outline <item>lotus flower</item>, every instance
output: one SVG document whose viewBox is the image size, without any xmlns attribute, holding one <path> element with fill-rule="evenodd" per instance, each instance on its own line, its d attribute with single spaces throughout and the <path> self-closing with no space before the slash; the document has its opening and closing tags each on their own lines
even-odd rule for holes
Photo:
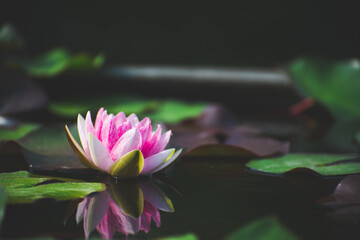
<svg viewBox="0 0 360 240">
<path fill-rule="evenodd" d="M 65 126 L 68 139 L 77 156 L 84 165 L 119 178 L 127 178 L 136 177 L 139 175 L 150 175 L 163 169 L 172 163 L 181 154 L 181 149 L 176 152 L 174 148 L 164 150 L 169 141 L 172 131 L 168 131 L 163 134 L 161 125 L 158 125 L 156 131 L 152 131 L 151 120 L 147 117 L 140 121 L 136 115 L 132 114 L 127 117 L 122 111 L 115 116 L 106 112 L 102 107 L 98 112 L 94 126 L 91 119 L 90 110 L 87 114 L 85 120 L 79 113 L 77 121 L 77 126 L 82 148 L 79 145 L 71 134 L 67 126 Z"/>
<path fill-rule="evenodd" d="M 85 237 L 88 238 L 92 231 L 96 228 L 103 238 L 110 240 L 117 231 L 126 235 L 135 234 L 141 230 L 147 233 L 150 231 L 151 219 L 155 222 L 157 227 L 161 227 L 160 210 L 167 212 L 175 212 L 170 199 L 149 179 L 138 183 L 120 183 L 111 185 L 108 190 L 86 198 L 78 204 L 76 219 L 78 224 L 83 218 Z"/>
</svg>

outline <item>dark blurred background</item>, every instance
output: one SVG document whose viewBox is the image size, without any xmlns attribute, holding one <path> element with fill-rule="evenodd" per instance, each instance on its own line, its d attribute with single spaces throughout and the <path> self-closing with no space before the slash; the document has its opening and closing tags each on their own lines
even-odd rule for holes
<svg viewBox="0 0 360 240">
<path fill-rule="evenodd" d="M 360 16 L 356 5 L 341 1 L 318 1 L 310 0 L 294 1 L 282 0 L 280 1 L 237 1 L 231 4 L 219 1 L 213 5 L 206 1 L 189 3 L 168 1 L 135 2 L 129 1 L 93 2 L 87 1 L 2 1 L 0 8 L 0 23 L 9 22 L 16 26 L 26 42 L 24 54 L 33 55 L 44 52 L 54 47 L 61 46 L 74 51 L 86 51 L 96 54 L 100 52 L 104 53 L 109 63 L 145 64 L 231 66 L 251 67 L 274 66 L 287 62 L 299 56 L 318 56 L 332 59 L 360 57 Z"/>
</svg>

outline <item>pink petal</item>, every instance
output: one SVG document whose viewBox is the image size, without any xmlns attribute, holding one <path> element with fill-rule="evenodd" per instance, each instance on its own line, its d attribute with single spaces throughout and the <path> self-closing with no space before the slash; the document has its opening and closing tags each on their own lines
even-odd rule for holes
<svg viewBox="0 0 360 240">
<path fill-rule="evenodd" d="M 88 206 L 84 213 L 84 225 L 85 235 L 87 239 L 90 234 L 96 227 L 99 224 L 106 214 L 110 206 L 111 197 L 107 191 L 103 191 L 103 192 L 97 194 L 92 198 L 90 198 Z"/>
<path fill-rule="evenodd" d="M 132 128 L 131 125 L 131 124 L 127 119 L 126 121 L 119 125 L 116 131 L 117 131 L 118 135 L 118 137 L 120 137 L 126 132 Z"/>
<path fill-rule="evenodd" d="M 104 108 L 100 108 L 97 114 L 95 122 L 95 136 L 100 139 L 101 130 L 103 123 L 103 118 L 102 116 L 104 112 Z"/>
<path fill-rule="evenodd" d="M 124 133 L 121 137 L 117 142 L 111 151 L 111 155 L 113 160 L 115 161 L 127 153 L 136 149 L 140 149 L 142 145 L 142 141 L 140 133 L 136 128 L 134 128 Z"/>
<path fill-rule="evenodd" d="M 115 116 L 114 120 L 116 125 L 116 128 L 120 128 L 119 127 L 122 123 L 127 121 L 126 115 L 122 112 L 120 112 Z"/>
<path fill-rule="evenodd" d="M 85 153 L 89 160 L 92 160 L 90 153 L 88 144 L 87 135 L 85 129 L 85 121 L 83 117 L 82 117 L 80 113 L 78 116 L 77 123 L 77 127 L 80 140 Z"/>
<path fill-rule="evenodd" d="M 152 215 L 152 218 L 156 224 L 156 225 L 158 229 L 161 225 L 161 219 L 159 210 L 157 210 L 155 214 Z"/>
<path fill-rule="evenodd" d="M 119 133 L 120 134 L 117 130 L 116 123 L 114 118 L 110 123 L 109 133 L 108 138 L 106 144 L 107 147 L 109 151 L 111 150 L 119 138 L 120 137 Z M 103 141 L 104 143 L 104 140 Z"/>
<path fill-rule="evenodd" d="M 98 138 L 101 142 L 102 140 L 102 131 L 105 120 L 108 118 L 107 110 L 104 110 L 101 117 L 101 126 L 98 126 L 102 128 L 99 129 Z"/>
<path fill-rule="evenodd" d="M 116 227 L 117 227 L 115 223 L 116 221 L 116 217 L 113 213 L 112 210 L 109 210 L 105 216 L 99 224 L 98 223 L 97 229 L 103 238 L 108 239 L 112 239 L 112 238 L 116 231 Z"/>
<path fill-rule="evenodd" d="M 88 134 L 89 133 L 95 134 L 93 133 L 95 133 L 94 128 L 91 117 L 91 115 L 90 111 L 88 111 L 86 116 L 85 123 L 85 131 L 87 136 Z"/>
<path fill-rule="evenodd" d="M 160 213 L 158 209 L 154 206 L 150 204 L 146 201 L 144 201 L 144 213 L 152 217 L 152 218 L 155 222 L 158 228 L 160 227 L 161 223 Z"/>
<path fill-rule="evenodd" d="M 127 119 L 129 120 L 132 126 L 132 127 L 136 127 L 139 123 L 139 120 L 137 116 L 135 115 L 137 114 L 132 113 L 134 114 L 129 115 Z"/>
<path fill-rule="evenodd" d="M 106 146 L 108 150 L 110 150 L 109 145 L 109 137 L 112 126 L 112 123 L 114 116 L 115 115 L 111 114 L 107 116 L 103 123 L 102 129 L 101 132 L 101 139 L 100 139 L 102 143 Z"/>
<path fill-rule="evenodd" d="M 177 150 L 169 160 L 164 163 L 165 164 L 160 165 L 160 167 L 152 171 L 150 174 L 152 174 L 156 172 L 158 172 L 162 170 L 168 166 L 177 159 L 180 154 L 181 154 L 182 150 L 183 149 L 178 149 L 180 150 Z"/>
<path fill-rule="evenodd" d="M 118 226 L 118 231 L 124 233 L 125 235 L 138 233 L 137 232 L 140 230 L 140 218 L 134 218 L 123 213 L 119 206 L 113 202 L 110 205 L 111 209 L 116 217 L 116 222 Z"/>
<path fill-rule="evenodd" d="M 155 150 L 156 152 L 156 149 L 155 149 L 161 137 L 161 133 L 162 129 L 161 125 L 158 124 L 157 130 L 152 135 L 144 144 L 143 149 L 142 147 L 142 152 L 145 158 L 152 155 Z"/>
<path fill-rule="evenodd" d="M 93 134 L 89 133 L 88 138 L 90 153 L 94 163 L 97 166 L 101 169 L 107 172 L 109 172 L 110 166 L 111 166 L 113 162 L 111 156 L 109 152 L 102 142 L 99 141 Z"/>
<path fill-rule="evenodd" d="M 142 214 L 141 217 L 141 225 L 140 229 L 146 232 L 147 234 L 150 230 L 151 224 L 151 216 L 147 214 Z"/>
<path fill-rule="evenodd" d="M 158 186 L 151 181 L 149 179 L 148 181 L 144 181 L 140 182 L 141 191 L 142 191 L 144 199 L 153 206 L 157 209 L 159 209 L 166 212 L 174 212 L 174 209 L 170 199 L 166 196 Z M 144 206 L 144 208 L 144 213 L 146 210 Z"/>
<path fill-rule="evenodd" d="M 151 120 L 147 117 L 146 117 L 137 125 L 137 129 L 139 130 L 143 140 L 143 142 L 146 142 L 149 136 L 150 138 L 152 131 Z"/>
<path fill-rule="evenodd" d="M 167 160 L 169 160 L 174 153 L 175 149 L 171 148 L 173 149 L 168 149 L 159 153 L 153 155 L 149 157 L 145 158 L 144 162 L 144 166 L 142 172 L 139 174 L 142 175 L 147 175 L 151 173 L 153 171 L 158 168 Z"/>
<path fill-rule="evenodd" d="M 84 200 L 78 204 L 76 215 L 76 222 L 78 225 L 83 218 L 85 209 L 86 207 L 87 209 L 88 198 L 84 198 Z"/>
<path fill-rule="evenodd" d="M 154 153 L 157 153 L 163 151 L 167 145 L 169 141 L 172 134 L 171 130 L 168 131 L 162 135 L 159 141 L 157 147 L 156 145 L 156 149 Z"/>
</svg>

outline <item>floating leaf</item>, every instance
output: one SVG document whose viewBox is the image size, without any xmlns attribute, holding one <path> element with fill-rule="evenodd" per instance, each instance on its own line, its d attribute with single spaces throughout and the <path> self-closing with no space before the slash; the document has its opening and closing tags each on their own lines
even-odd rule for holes
<svg viewBox="0 0 360 240">
<path fill-rule="evenodd" d="M 318 200 L 317 203 L 326 206 L 333 208 L 333 211 L 327 214 L 333 218 L 337 220 L 353 221 L 356 222 L 360 219 L 360 175 L 351 175 L 346 177 L 342 180 L 340 182 L 336 187 L 334 191 L 331 195 L 324 198 Z"/>
<path fill-rule="evenodd" d="M 186 169 L 194 174 L 202 177 L 215 178 L 225 178 L 237 176 L 245 174 L 245 161 L 239 161 L 238 158 L 220 156 L 216 157 L 215 156 L 211 157 L 187 157 L 182 160 L 181 163 Z"/>
<path fill-rule="evenodd" d="M 280 142 L 274 139 L 269 138 L 251 137 L 243 137 L 240 141 L 240 139 L 232 144 L 206 144 L 194 147 L 188 151 L 185 155 L 192 156 L 238 156 L 250 158 L 255 157 L 264 157 L 278 155 L 286 153 L 289 151 L 289 142 Z"/>
<path fill-rule="evenodd" d="M 195 132 L 193 128 L 183 129 L 178 132 L 174 128 L 174 136 L 172 141 L 176 147 L 181 147 L 188 148 L 184 155 L 187 156 L 238 156 L 246 158 L 261 157 L 265 157 L 289 153 L 289 142 L 282 142 L 275 139 L 258 136 L 258 131 L 254 131 L 253 127 L 245 127 L 231 128 L 220 128 L 216 129 L 210 128 L 205 128 L 197 132 Z"/>
<path fill-rule="evenodd" d="M 78 180 L 66 179 L 62 178 L 44 177 L 31 174 L 25 171 L 20 171 L 12 173 L 0 173 L 0 184 L 4 189 L 6 191 L 8 203 L 29 203 L 44 198 L 50 198 L 58 200 L 68 200 L 82 198 L 93 192 L 104 191 L 106 188 L 104 184 L 100 183 L 79 182 Z M 50 183 L 45 183 L 51 180 L 62 180 L 68 182 Z"/>
<path fill-rule="evenodd" d="M 54 102 L 50 103 L 50 110 L 55 113 L 61 116 L 70 117 L 76 117 L 80 113 L 85 115 L 88 110 L 90 110 L 96 113 L 100 107 L 104 107 L 106 109 L 110 112 L 116 113 L 122 111 L 128 114 L 134 113 L 151 112 L 155 110 L 159 106 L 159 102 L 154 100 L 145 100 L 140 97 L 129 95 L 123 96 L 109 97 L 96 97 L 76 99 L 63 101 Z"/>
<path fill-rule="evenodd" d="M 4 213 L 6 201 L 6 194 L 4 190 L 0 184 L 0 226 L 1 226 L 3 215 L 4 217 Z"/>
<path fill-rule="evenodd" d="M 349 205 L 347 206 L 356 205 L 360 205 L 360 175 L 353 175 L 345 177 L 339 184 L 338 184 L 333 193 L 330 197 L 319 200 L 318 202 L 322 204 L 327 206 L 331 206 L 335 207 L 344 206 Z"/>
<path fill-rule="evenodd" d="M 197 117 L 205 110 L 205 104 L 199 103 L 188 103 L 180 101 L 170 101 L 151 99 L 147 99 L 133 95 L 121 95 L 123 96 L 109 97 L 95 97 L 78 99 L 54 102 L 50 103 L 50 111 L 61 116 L 70 117 L 75 117 L 79 113 L 85 115 L 88 110 L 92 111 L 94 115 L 100 107 L 104 107 L 109 112 L 116 113 L 121 111 L 128 115 L 135 112 L 138 116 L 142 117 L 149 116 L 152 120 L 170 123 L 174 123 L 179 122 L 185 119 Z"/>
<path fill-rule="evenodd" d="M 164 238 L 158 238 L 158 240 L 198 240 L 198 238 L 195 234 L 191 233 L 187 233 L 187 234 L 176 236 L 162 237 Z"/>
<path fill-rule="evenodd" d="M 279 222 L 277 218 L 273 217 L 266 217 L 254 221 L 244 226 L 237 230 L 228 237 L 227 236 L 226 240 L 249 240 L 247 239 L 256 240 L 297 240 L 298 238 L 291 232 L 287 229 Z"/>
<path fill-rule="evenodd" d="M 358 105 L 360 101 L 360 64 L 358 60 L 345 61 L 339 62 L 328 62 L 320 60 L 308 59 L 298 59 L 290 64 L 289 69 L 293 79 L 299 88 L 308 95 L 313 97 L 327 106 L 337 118 L 360 118 L 360 109 Z"/>
<path fill-rule="evenodd" d="M 64 128 L 63 124 L 57 125 L 42 127 L 32 132 L 24 138 L 17 142 L 21 145 L 22 154 L 23 154 L 27 163 L 35 170 L 49 170 L 86 169 L 84 165 L 79 161 L 67 140 Z M 77 137 L 76 125 L 69 127 L 74 136 Z"/>
<path fill-rule="evenodd" d="M 360 175 L 352 175 L 344 178 L 337 186 L 333 194 L 333 195 L 337 200 L 338 202 L 359 203 L 360 205 Z"/>
<path fill-rule="evenodd" d="M 28 134 L 39 127 L 35 124 L 22 124 L 12 129 L 4 129 L 0 128 L 0 141 L 3 140 L 16 140 L 20 139 L 24 137 Z"/>
<path fill-rule="evenodd" d="M 61 48 L 57 48 L 52 50 L 37 58 L 25 61 L 16 62 L 27 71 L 29 75 L 36 77 L 51 77 L 57 75 L 66 71 L 71 71 L 88 70 L 95 69 L 101 66 L 104 61 L 104 56 L 100 55 L 93 57 L 86 53 L 80 53 L 73 55 L 68 51 Z"/>
<path fill-rule="evenodd" d="M 282 174 L 287 173 L 291 171 L 298 170 L 315 172 L 319 174 L 329 176 L 336 175 L 340 175 L 360 173 L 360 160 L 357 155 L 340 155 L 318 154 L 289 154 L 281 157 L 255 160 L 250 161 L 246 166 L 253 170 L 265 173 L 276 174 Z"/>
<path fill-rule="evenodd" d="M 157 121 L 161 121 L 170 123 L 174 123 L 179 122 L 185 119 L 193 118 L 199 116 L 204 110 L 206 105 L 198 103 L 194 104 L 187 104 L 183 102 L 177 101 L 164 101 L 156 110 L 154 113 L 149 114 L 149 116 L 152 120 Z"/>
</svg>

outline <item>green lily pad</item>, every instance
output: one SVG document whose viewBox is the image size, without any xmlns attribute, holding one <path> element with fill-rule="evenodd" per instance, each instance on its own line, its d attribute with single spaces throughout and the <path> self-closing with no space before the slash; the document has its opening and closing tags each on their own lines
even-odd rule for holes
<svg viewBox="0 0 360 240">
<path fill-rule="evenodd" d="M 5 191 L 1 186 L 0 184 L 0 224 L 1 226 L 2 219 L 4 215 L 4 211 L 6 202 L 6 193 Z"/>
<path fill-rule="evenodd" d="M 39 127 L 38 125 L 34 124 L 22 124 L 13 129 L 1 129 L 0 127 L 0 141 L 3 140 L 16 140 L 20 139 L 24 137 L 31 132 Z"/>
<path fill-rule="evenodd" d="M 123 96 L 109 97 L 97 97 L 85 98 L 54 102 L 50 103 L 50 111 L 58 115 L 66 117 L 75 117 L 80 113 L 84 115 L 90 110 L 93 114 L 96 114 L 99 108 L 103 107 L 110 113 L 117 113 L 121 111 L 128 115 L 135 112 L 140 117 L 148 116 L 154 121 L 158 121 L 170 123 L 176 123 L 189 118 L 194 118 L 202 114 L 205 109 L 206 105 L 202 103 L 188 103 L 180 101 L 171 100 L 165 101 L 167 100 L 146 99 L 135 95 L 121 95 Z"/>
<path fill-rule="evenodd" d="M 291 171 L 298 170 L 305 170 L 317 173 L 322 175 L 329 176 L 342 175 L 360 173 L 360 160 L 357 155 L 353 154 L 343 155 L 317 154 L 289 154 L 284 156 L 273 158 L 254 160 L 250 161 L 246 166 L 253 170 L 261 172 L 280 175 Z"/>
<path fill-rule="evenodd" d="M 106 187 L 103 183 L 98 183 L 80 182 L 76 180 L 61 178 L 47 177 L 31 174 L 25 171 L 17 171 L 19 172 L 7 173 L 0 173 L 0 184 L 4 189 L 7 195 L 7 203 L 28 203 L 45 198 L 49 198 L 59 200 L 68 200 L 82 198 L 93 192 L 105 191 Z M 51 180 L 65 181 L 67 182 L 46 183 Z"/>
<path fill-rule="evenodd" d="M 227 236 L 226 240 L 249 240 L 247 239 L 256 240 L 295 240 L 300 239 L 282 225 L 277 218 L 273 217 L 266 217 L 254 221 L 244 226 L 237 230 L 228 237 Z"/>
<path fill-rule="evenodd" d="M 171 123 L 175 123 L 183 121 L 181 120 L 197 117 L 202 114 L 205 108 L 205 105 L 200 103 L 188 104 L 178 101 L 165 101 L 158 107 L 154 113 L 149 114 L 149 116 L 152 120 L 157 121 L 161 121 Z"/>
<path fill-rule="evenodd" d="M 34 238 L 24 238 L 18 239 L 17 237 L 17 240 L 56 240 L 54 238 L 48 237 L 38 237 Z"/>
<path fill-rule="evenodd" d="M 68 51 L 61 48 L 57 48 L 50 51 L 39 57 L 29 60 L 15 62 L 18 64 L 30 75 L 36 77 L 50 77 L 55 76 L 66 71 L 81 71 L 95 69 L 101 67 L 104 62 L 104 56 L 100 55 L 93 57 L 86 53 L 80 53 L 73 55 Z"/>
<path fill-rule="evenodd" d="M 157 240 L 198 240 L 198 238 L 195 234 L 191 233 L 187 233 L 187 234 L 176 236 L 172 236 L 160 238 Z"/>
<path fill-rule="evenodd" d="M 159 102 L 155 100 L 145 100 L 140 97 L 132 95 L 123 96 L 105 97 L 96 97 L 67 100 L 66 101 L 50 102 L 50 111 L 61 116 L 68 117 L 76 117 L 80 113 L 85 115 L 88 110 L 91 110 L 95 115 L 99 108 L 104 107 L 109 112 L 116 113 L 122 111 L 127 114 L 136 113 L 151 112 L 155 110 L 159 106 Z"/>
<path fill-rule="evenodd" d="M 298 87 L 306 94 L 325 104 L 337 118 L 360 118 L 360 109 L 358 105 L 360 101 L 360 80 L 360 64 L 358 60 L 354 60 L 337 62 L 329 62 L 321 60 L 309 59 L 298 59 L 290 64 L 289 69 L 293 79 Z"/>
</svg>

